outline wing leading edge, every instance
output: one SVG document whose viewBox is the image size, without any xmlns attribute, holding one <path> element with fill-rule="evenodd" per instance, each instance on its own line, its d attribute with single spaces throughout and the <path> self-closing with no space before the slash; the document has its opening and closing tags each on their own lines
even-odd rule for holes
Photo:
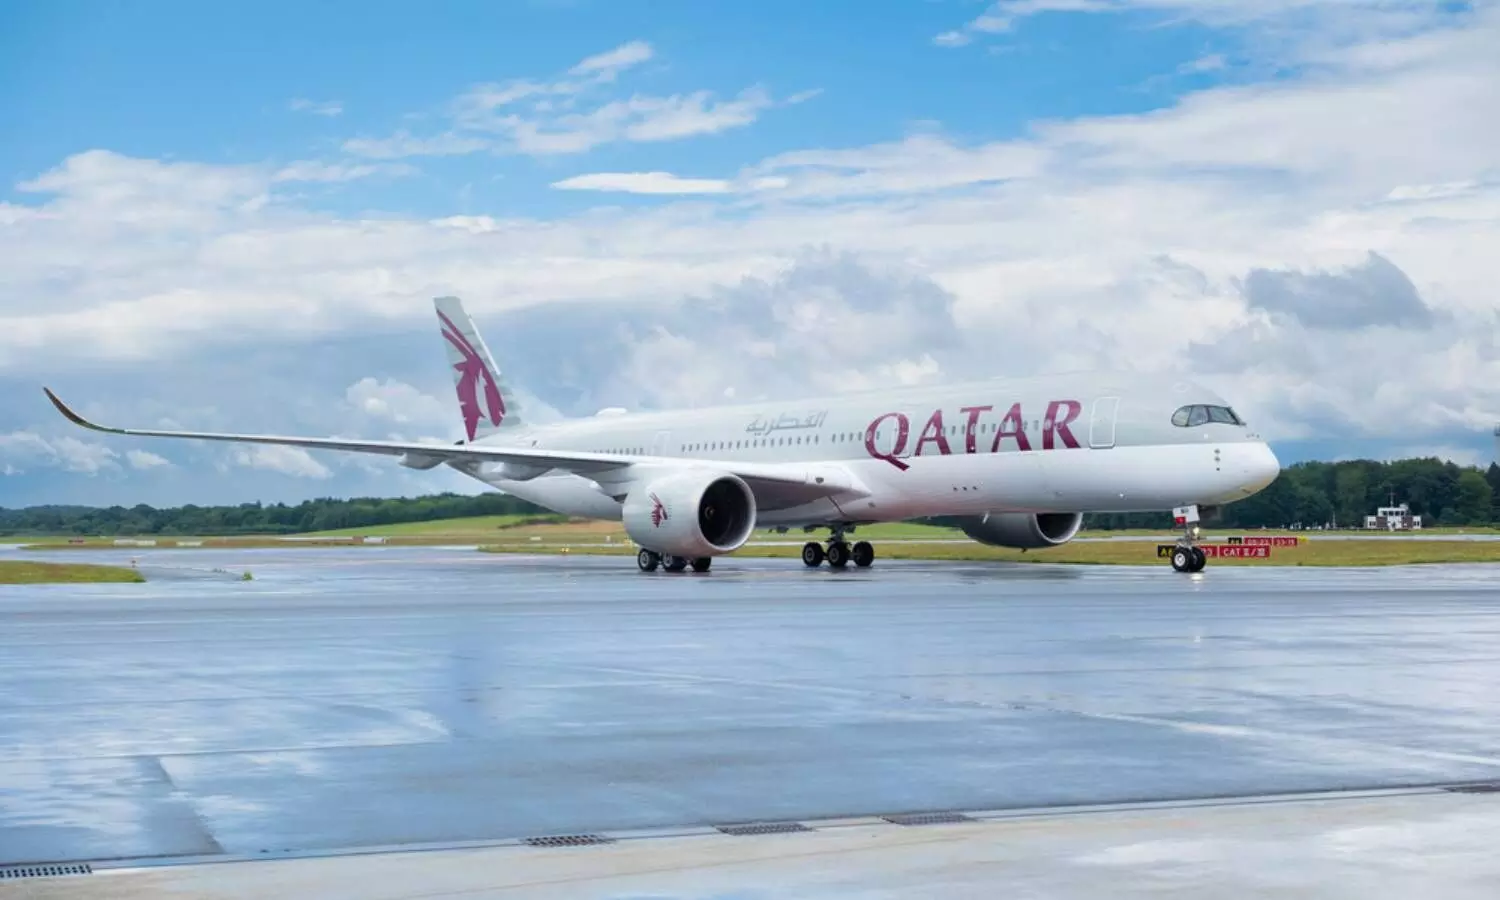
<svg viewBox="0 0 1500 900">
<path fill-rule="evenodd" d="M 769 464 L 646 456 L 627 456 L 477 444 L 455 445 L 292 436 L 129 429 L 107 426 L 89 421 L 70 408 L 48 388 L 42 390 L 62 415 L 80 427 L 109 434 L 275 445 L 403 457 L 422 468 L 443 463 L 508 462 L 522 467 L 563 470 L 593 480 L 613 494 L 617 485 L 652 470 L 694 468 L 720 469 L 741 476 L 754 491 L 758 483 L 783 495 L 788 489 L 809 501 L 838 494 L 865 494 L 842 467 Z"/>
</svg>

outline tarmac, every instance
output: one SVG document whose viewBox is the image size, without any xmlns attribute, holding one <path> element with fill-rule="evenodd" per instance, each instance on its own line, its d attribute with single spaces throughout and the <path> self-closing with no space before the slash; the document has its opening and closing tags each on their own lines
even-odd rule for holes
<svg viewBox="0 0 1500 900">
<path fill-rule="evenodd" d="M 1220 567 L 1185 576 L 1168 568 L 878 560 L 870 570 L 806 570 L 797 560 L 719 559 L 710 573 L 639 573 L 631 557 L 483 555 L 468 548 L 315 548 L 53 551 L 43 558 L 140 563 L 148 584 L 0 587 L 0 868 L 0 896 L 524 896 L 611 897 L 1220 896 L 1293 889 L 1301 896 L 1495 896 L 1500 870 L 1500 690 L 1500 567 L 1481 565 L 1356 569 Z M 38 863 L 91 872 L 35 878 Z"/>
</svg>

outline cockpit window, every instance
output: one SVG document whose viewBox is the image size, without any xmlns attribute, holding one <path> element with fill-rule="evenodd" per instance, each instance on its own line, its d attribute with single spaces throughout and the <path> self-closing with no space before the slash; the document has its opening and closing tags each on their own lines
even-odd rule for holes
<svg viewBox="0 0 1500 900">
<path fill-rule="evenodd" d="M 1243 426 L 1245 422 L 1229 407 L 1202 404 L 1180 407 L 1172 416 L 1172 424 L 1179 427 L 1195 427 L 1210 423 L 1216 423 Z"/>
</svg>

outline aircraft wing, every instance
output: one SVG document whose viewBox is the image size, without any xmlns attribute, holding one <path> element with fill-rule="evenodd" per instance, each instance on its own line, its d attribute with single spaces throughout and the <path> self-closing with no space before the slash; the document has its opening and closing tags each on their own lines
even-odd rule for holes
<svg viewBox="0 0 1500 900">
<path fill-rule="evenodd" d="M 48 387 L 43 390 L 62 415 L 83 428 L 112 434 L 275 445 L 396 456 L 416 468 L 427 468 L 444 463 L 466 468 L 481 462 L 507 463 L 536 472 L 559 469 L 596 481 L 610 496 L 622 495 L 621 486 L 656 471 L 706 467 L 729 472 L 742 478 L 758 497 L 776 501 L 764 508 L 777 508 L 844 493 L 866 494 L 843 467 L 789 463 L 754 463 L 665 457 L 621 455 L 480 444 L 442 444 L 268 435 L 128 429 L 106 426 L 89 421 L 67 406 Z"/>
</svg>

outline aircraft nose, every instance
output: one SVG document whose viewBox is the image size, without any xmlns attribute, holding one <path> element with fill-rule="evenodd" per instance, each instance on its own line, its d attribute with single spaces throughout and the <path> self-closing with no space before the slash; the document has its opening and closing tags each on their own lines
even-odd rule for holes
<svg viewBox="0 0 1500 900">
<path fill-rule="evenodd" d="M 1273 483 L 1281 472 L 1281 463 L 1266 443 L 1256 443 L 1247 447 L 1243 464 L 1247 482 L 1245 486 L 1250 493 L 1258 492 Z"/>
</svg>

